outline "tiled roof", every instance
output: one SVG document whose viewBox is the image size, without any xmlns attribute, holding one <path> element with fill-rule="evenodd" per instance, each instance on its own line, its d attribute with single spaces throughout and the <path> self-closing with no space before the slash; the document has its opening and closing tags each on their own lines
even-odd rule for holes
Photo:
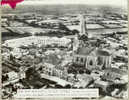
<svg viewBox="0 0 129 100">
<path fill-rule="evenodd" d="M 127 74 L 126 71 L 121 70 L 117 68 L 109 68 L 104 70 L 107 72 L 107 71 L 111 73 L 114 72 L 112 73 L 117 73 L 122 75 Z"/>
<path fill-rule="evenodd" d="M 96 51 L 96 55 L 105 56 L 110 56 L 110 53 L 106 51 L 99 49 L 97 50 Z"/>
<path fill-rule="evenodd" d="M 60 64 L 60 60 L 61 61 L 57 56 L 58 55 L 50 54 L 52 55 L 48 55 L 48 58 L 47 63 L 54 64 L 52 65 L 56 65 Z"/>
<path fill-rule="evenodd" d="M 79 48 L 77 52 L 77 54 L 82 55 L 89 55 L 92 54 L 90 55 L 101 56 L 110 56 L 110 53 L 107 51 L 99 49 L 97 49 L 94 47 L 81 47 L 83 48 Z"/>
<path fill-rule="evenodd" d="M 82 55 L 88 55 L 96 48 L 90 47 L 81 47 L 83 48 L 79 48 L 77 52 L 77 54 Z"/>
</svg>

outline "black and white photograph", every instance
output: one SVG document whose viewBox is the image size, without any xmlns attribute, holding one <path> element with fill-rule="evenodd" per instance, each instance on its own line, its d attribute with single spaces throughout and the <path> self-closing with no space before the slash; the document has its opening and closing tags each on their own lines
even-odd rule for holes
<svg viewBox="0 0 129 100">
<path fill-rule="evenodd" d="M 1 17 L 1 44 L 2 66 L 2 98 L 5 99 L 15 98 L 18 94 L 18 90 L 57 90 L 71 90 L 98 89 L 98 94 L 100 99 L 111 99 L 115 98 L 124 99 L 128 99 L 128 5 L 128 0 L 23 0 L 22 2 L 18 3 L 14 9 L 11 8 L 10 5 L 2 5 L 1 8 L 2 12 Z"/>
</svg>

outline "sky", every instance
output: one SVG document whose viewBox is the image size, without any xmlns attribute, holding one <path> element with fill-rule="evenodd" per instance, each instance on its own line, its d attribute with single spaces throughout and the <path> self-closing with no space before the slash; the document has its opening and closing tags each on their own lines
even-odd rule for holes
<svg viewBox="0 0 129 100">
<path fill-rule="evenodd" d="M 83 4 L 98 5 L 107 5 L 122 6 L 127 6 L 127 4 L 128 0 L 25 0 L 20 4 Z"/>
</svg>

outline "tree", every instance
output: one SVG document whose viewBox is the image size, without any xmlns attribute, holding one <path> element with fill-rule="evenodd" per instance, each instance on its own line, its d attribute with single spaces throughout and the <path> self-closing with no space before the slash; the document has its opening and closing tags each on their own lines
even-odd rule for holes
<svg viewBox="0 0 129 100">
<path fill-rule="evenodd" d="M 75 29 L 71 31 L 73 32 L 71 33 L 75 34 L 79 34 L 79 31 Z"/>
<path fill-rule="evenodd" d="M 8 77 L 7 73 L 6 75 L 2 75 L 2 82 L 7 81 L 9 77 Z"/>
<path fill-rule="evenodd" d="M 39 80 L 41 78 L 40 74 L 36 71 L 34 67 L 30 67 L 32 68 L 28 68 L 28 70 L 24 73 L 26 73 L 26 77 L 29 81 L 31 77 L 31 80 Z"/>
<path fill-rule="evenodd" d="M 14 61 L 14 57 L 11 53 L 10 55 L 10 60 L 13 61 Z"/>
<path fill-rule="evenodd" d="M 96 45 L 98 48 L 101 44 L 101 40 L 99 39 L 97 39 Z"/>
<path fill-rule="evenodd" d="M 64 88 L 68 89 L 72 87 L 70 84 L 67 84 Z"/>
<path fill-rule="evenodd" d="M 88 41 L 88 38 L 85 34 L 81 36 L 80 35 L 79 40 L 85 41 Z"/>
<path fill-rule="evenodd" d="M 70 31 L 64 24 L 60 23 L 59 24 L 59 29 L 67 31 Z"/>
<path fill-rule="evenodd" d="M 82 70 L 81 68 L 79 71 L 80 74 L 83 74 L 84 72 L 83 68 Z"/>
</svg>

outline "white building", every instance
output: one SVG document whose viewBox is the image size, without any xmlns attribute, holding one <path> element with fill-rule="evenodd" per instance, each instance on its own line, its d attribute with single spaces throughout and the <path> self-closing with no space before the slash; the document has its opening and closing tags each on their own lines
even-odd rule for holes
<svg viewBox="0 0 129 100">
<path fill-rule="evenodd" d="M 27 37 L 15 39 L 7 40 L 5 41 L 5 45 L 9 46 L 10 47 L 14 47 L 12 48 L 17 47 L 31 45 L 33 43 L 39 45 L 39 46 L 44 45 L 58 44 L 60 46 L 67 46 L 67 44 L 71 42 L 71 40 L 63 37 L 64 38 L 50 37 L 44 36 L 40 37 L 36 36 L 29 36 L 31 37 Z"/>
<path fill-rule="evenodd" d="M 9 81 L 11 81 L 19 78 L 18 73 L 17 73 L 13 71 L 12 71 L 8 73 L 7 74 L 9 78 Z"/>
</svg>

